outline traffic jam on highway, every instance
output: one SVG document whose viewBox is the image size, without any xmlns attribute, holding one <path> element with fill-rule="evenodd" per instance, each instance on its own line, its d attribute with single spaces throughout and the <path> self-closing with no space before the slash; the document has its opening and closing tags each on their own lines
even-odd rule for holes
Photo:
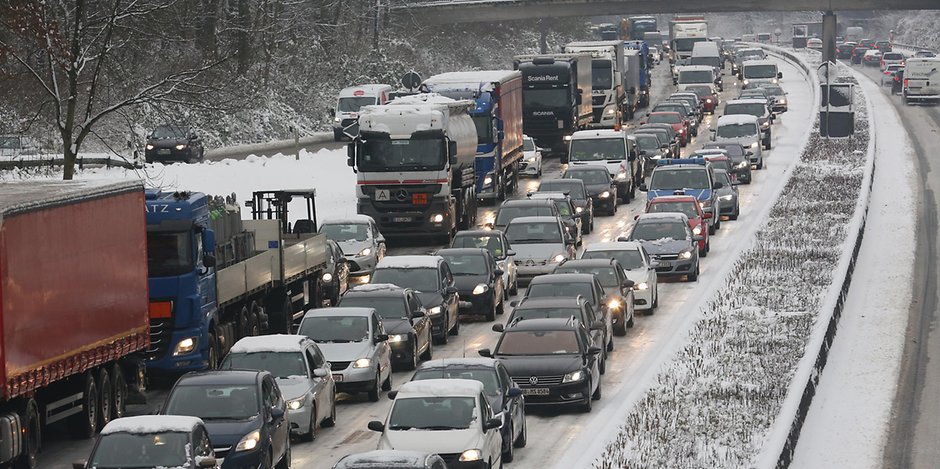
<svg viewBox="0 0 940 469">
<path fill-rule="evenodd" d="M 651 16 L 627 20 L 613 32 L 600 28 L 601 40 L 569 43 L 562 53 L 514 56 L 511 70 L 441 73 L 404 92 L 387 85 L 360 85 L 341 91 L 335 113 L 335 139 L 348 141 L 348 164 L 356 176 L 357 216 L 318 220 L 315 189 L 257 191 L 250 201 L 144 188 L 139 183 L 47 182 L 9 185 L 0 205 L 4 329 L 18 331 L 1 342 L 5 358 L 0 439 L 0 462 L 38 468 L 45 426 L 62 425 L 76 438 L 97 437 L 74 468 L 154 467 L 251 468 L 325 467 L 494 468 L 524 457 L 555 419 L 570 427 L 604 398 L 604 385 L 624 370 L 636 331 L 664 305 L 691 300 L 680 285 L 698 281 L 723 231 L 748 222 L 746 201 L 772 159 L 777 122 L 789 109 L 780 63 L 755 44 L 710 36 L 703 17 L 676 17 L 661 36 Z M 194 162 L 203 159 L 202 143 L 187 129 L 170 127 L 153 132 L 152 160 L 175 156 Z M 86 334 L 55 333 L 53 346 L 47 338 L 49 323 L 81 324 Z M 145 386 L 156 377 L 171 377 L 172 387 L 157 394 Z M 101 299 L 83 293 L 104 285 L 118 294 Z M 28 286 L 43 285 L 61 294 L 44 295 Z M 150 399 L 146 413 L 127 410 Z M 252 215 L 243 221 L 240 206 Z"/>
</svg>

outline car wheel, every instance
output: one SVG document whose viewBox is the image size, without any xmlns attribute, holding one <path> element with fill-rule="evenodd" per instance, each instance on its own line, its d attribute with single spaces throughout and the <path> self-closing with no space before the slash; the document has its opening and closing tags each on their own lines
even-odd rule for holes
<svg viewBox="0 0 940 469">
<path fill-rule="evenodd" d="M 335 426 L 336 422 L 336 392 L 334 388 L 332 395 L 331 404 L 331 414 L 329 418 L 325 419 L 321 422 L 321 426 L 327 428 Z"/>
<path fill-rule="evenodd" d="M 650 315 L 654 314 L 655 309 L 658 308 L 658 285 L 657 285 L 653 293 L 653 299 L 651 307 L 649 311 Z"/>
<path fill-rule="evenodd" d="M 602 375 L 606 373 L 606 351 L 600 359 L 599 358 L 599 363 L 598 367 L 599 369 L 599 373 Z"/>
<path fill-rule="evenodd" d="M 619 336 L 625 336 L 627 332 L 626 330 L 627 328 L 624 322 L 622 321 L 621 321 L 614 325 L 613 329 L 614 335 Z"/>
<path fill-rule="evenodd" d="M 720 212 L 716 212 L 715 230 L 720 230 L 721 226 L 721 217 Z"/>
<path fill-rule="evenodd" d="M 459 334 L 460 327 L 460 323 L 459 316 L 455 319 L 455 323 L 453 327 L 448 331 L 448 334 L 453 335 L 455 336 Z"/>
<path fill-rule="evenodd" d="M 505 314 L 505 300 L 501 299 L 498 304 L 496 308 L 496 314 L 501 315 Z"/>
<path fill-rule="evenodd" d="M 764 166 L 762 158 L 757 164 L 756 167 L 759 171 L 760 170 L 764 169 Z"/>
<path fill-rule="evenodd" d="M 317 414 L 317 410 L 314 405 L 311 409 L 311 413 L 308 427 L 307 432 L 301 435 L 300 440 L 307 442 L 311 442 L 316 440 L 317 432 L 317 422 L 318 418 Z"/>
<path fill-rule="evenodd" d="M 607 344 L 606 345 L 606 351 L 609 352 L 614 350 L 614 345 L 612 335 L 608 340 Z"/>
<path fill-rule="evenodd" d="M 707 245 L 708 247 L 707 243 L 705 248 L 700 248 L 699 251 L 699 256 L 702 257 L 707 257 L 708 250 Z"/>
<path fill-rule="evenodd" d="M 420 357 L 424 360 L 431 360 L 433 356 L 433 349 L 432 351 L 433 343 L 433 339 L 430 333 L 428 333 L 427 347 L 425 351 Z"/>
<path fill-rule="evenodd" d="M 586 390 L 585 395 L 588 395 L 583 403 L 580 407 L 581 413 L 590 413 L 592 410 L 593 402 L 593 398 L 590 394 L 592 393 L 592 383 L 589 381 Z"/>
<path fill-rule="evenodd" d="M 699 265 L 697 263 L 695 270 L 695 272 L 687 276 L 689 282 L 692 282 L 697 281 L 700 271 Z"/>
<path fill-rule="evenodd" d="M 732 215 L 729 216 L 729 219 L 732 220 L 736 220 L 738 219 L 740 214 L 740 209 L 738 205 L 737 207 L 736 205 L 735 210 Z"/>
<path fill-rule="evenodd" d="M 716 224 L 714 224 L 708 227 L 708 232 L 710 235 L 714 235 L 717 228 L 716 229 Z"/>
<path fill-rule="evenodd" d="M 419 358 L 418 354 L 418 350 L 417 341 L 413 339 L 414 340 L 410 356 L 410 360 L 406 367 L 407 370 L 415 370 L 417 367 Z"/>
<path fill-rule="evenodd" d="M 368 399 L 372 402 L 377 402 L 379 399 L 379 392 L 382 385 L 380 375 L 377 371 L 375 378 L 375 382 L 373 384 L 373 388 L 368 391 Z"/>
<path fill-rule="evenodd" d="M 509 434 L 509 439 L 508 443 L 503 445 L 502 460 L 504 462 L 512 462 L 514 458 L 514 446 L 512 441 L 514 430 L 512 423 L 510 421 L 508 436 Z"/>
<path fill-rule="evenodd" d="M 513 295 L 517 295 L 518 293 L 518 278 L 515 278 L 512 285 L 510 289 L 510 294 Z"/>
<path fill-rule="evenodd" d="M 635 319 L 635 316 L 631 316 L 629 320 L 626 323 L 626 327 L 629 328 L 633 328 L 635 324 L 634 317 Z"/>
<path fill-rule="evenodd" d="M 527 426 L 525 416 L 523 413 L 522 422 L 522 430 L 519 435 L 514 442 L 514 446 L 518 448 L 526 447 L 527 443 Z"/>
<path fill-rule="evenodd" d="M 283 457 L 276 466 L 276 469 L 290 469 L 291 465 L 291 448 L 290 444 L 289 439 L 286 445 L 285 453 Z"/>
<path fill-rule="evenodd" d="M 600 400 L 602 396 L 602 380 L 599 380 L 599 382 L 597 388 L 593 393 L 591 397 L 591 400 Z"/>
<path fill-rule="evenodd" d="M 388 376 L 381 386 L 383 391 L 390 391 L 392 388 L 392 374 L 393 373 L 389 372 Z"/>
</svg>

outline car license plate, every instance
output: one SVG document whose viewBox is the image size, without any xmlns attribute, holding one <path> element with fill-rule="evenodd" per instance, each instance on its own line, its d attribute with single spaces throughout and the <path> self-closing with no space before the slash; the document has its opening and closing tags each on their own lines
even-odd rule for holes
<svg viewBox="0 0 940 469">
<path fill-rule="evenodd" d="M 410 222 L 412 221 L 412 217 L 391 217 L 391 221 L 395 223 L 405 223 Z"/>
<path fill-rule="evenodd" d="M 159 149 L 157 153 L 163 155 L 167 155 L 171 153 L 171 150 L 169 149 Z"/>
<path fill-rule="evenodd" d="M 332 376 L 334 380 L 335 381 L 339 382 L 343 381 L 343 375 L 339 374 L 333 374 Z"/>
<path fill-rule="evenodd" d="M 669 268 L 672 266 L 671 262 L 667 261 L 664 261 L 660 260 L 659 263 L 659 267 L 668 268 Z"/>
<path fill-rule="evenodd" d="M 523 395 L 548 395 L 550 392 L 548 388 L 523 388 Z"/>
</svg>

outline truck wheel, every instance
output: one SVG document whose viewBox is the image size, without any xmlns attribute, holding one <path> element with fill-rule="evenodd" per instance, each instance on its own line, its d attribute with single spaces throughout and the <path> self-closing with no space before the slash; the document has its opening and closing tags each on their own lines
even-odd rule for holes
<svg viewBox="0 0 940 469">
<path fill-rule="evenodd" d="M 267 330 L 268 328 L 267 320 L 265 316 L 265 311 L 257 301 L 252 301 L 249 310 L 250 311 L 251 329 L 252 336 L 256 336 L 261 335 L 263 330 Z"/>
<path fill-rule="evenodd" d="M 107 368 L 101 368 L 99 372 L 97 381 L 99 393 L 99 409 L 98 428 L 104 428 L 111 420 L 113 409 L 113 386 L 110 375 Z"/>
<path fill-rule="evenodd" d="M 23 446 L 21 455 L 14 463 L 14 469 L 34 469 L 38 467 L 38 455 L 41 445 L 41 426 L 38 405 L 34 399 L 28 399 L 20 412 L 22 420 L 22 442 Z"/>
<path fill-rule="evenodd" d="M 126 413 L 128 390 L 127 382 L 120 364 L 115 364 L 112 368 L 111 374 L 112 388 L 112 419 L 123 418 Z"/>
<path fill-rule="evenodd" d="M 289 297 L 285 296 L 279 310 L 274 307 L 270 307 L 269 326 L 268 330 L 270 333 L 283 334 L 290 334 L 293 326 L 293 318 L 292 303 Z"/>
<path fill-rule="evenodd" d="M 501 201 L 505 200 L 506 195 L 505 188 L 505 182 L 503 179 L 501 170 L 496 173 L 496 179 L 494 182 L 494 186 L 496 190 L 496 200 Z"/>
<path fill-rule="evenodd" d="M 208 336 L 208 357 L 207 370 L 213 370 L 217 368 L 219 363 L 219 345 L 216 333 L 210 333 Z"/>
<path fill-rule="evenodd" d="M 98 404 L 98 390 L 94 375 L 90 372 L 85 372 L 80 390 L 83 395 L 80 401 L 82 407 L 82 411 L 69 418 L 69 426 L 70 432 L 75 439 L 85 439 L 92 438 L 97 431 L 99 409 Z"/>
</svg>

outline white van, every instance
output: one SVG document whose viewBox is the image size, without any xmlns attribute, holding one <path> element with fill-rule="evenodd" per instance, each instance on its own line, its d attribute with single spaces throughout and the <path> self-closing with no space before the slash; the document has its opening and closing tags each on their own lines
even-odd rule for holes
<svg viewBox="0 0 940 469">
<path fill-rule="evenodd" d="M 742 81 L 742 88 L 745 89 L 755 87 L 762 83 L 767 83 L 778 84 L 783 77 L 782 72 L 779 72 L 776 63 L 770 60 L 748 60 L 741 64 L 738 78 Z"/>
<path fill-rule="evenodd" d="M 385 84 L 366 84 L 346 88 L 340 91 L 336 108 L 334 111 L 333 120 L 334 137 L 335 141 L 348 140 L 358 135 L 358 117 L 359 111 L 363 106 L 386 104 L 389 100 L 389 94 L 392 90 L 392 86 Z"/>
<path fill-rule="evenodd" d="M 736 143 L 742 145 L 746 151 L 752 164 L 758 169 L 763 169 L 764 165 L 762 151 L 760 123 L 758 117 L 751 115 L 738 114 L 734 115 L 726 115 L 719 118 L 716 127 L 712 129 L 711 141 L 719 143 Z"/>
<path fill-rule="evenodd" d="M 594 165 L 607 167 L 609 173 L 617 185 L 619 195 L 624 203 L 628 203 L 637 186 L 642 182 L 642 173 L 634 138 L 619 130 L 585 130 L 573 133 L 569 144 L 568 155 L 569 169 L 581 165 Z"/>
<path fill-rule="evenodd" d="M 689 65 L 677 67 L 677 74 L 676 83 L 678 91 L 684 91 L 690 85 L 699 85 L 703 84 L 710 85 L 714 85 L 716 81 L 717 77 L 716 71 L 714 67 L 710 65 Z"/>
<path fill-rule="evenodd" d="M 707 41 L 705 42 L 699 42 L 694 44 L 691 57 L 691 65 L 707 65 L 713 67 L 720 72 L 724 67 L 724 61 L 717 42 Z"/>
<path fill-rule="evenodd" d="M 928 101 L 933 100 L 940 101 L 940 66 L 940 58 L 911 58 L 906 61 L 904 69 L 903 96 L 906 105 L 913 101 Z"/>
</svg>

